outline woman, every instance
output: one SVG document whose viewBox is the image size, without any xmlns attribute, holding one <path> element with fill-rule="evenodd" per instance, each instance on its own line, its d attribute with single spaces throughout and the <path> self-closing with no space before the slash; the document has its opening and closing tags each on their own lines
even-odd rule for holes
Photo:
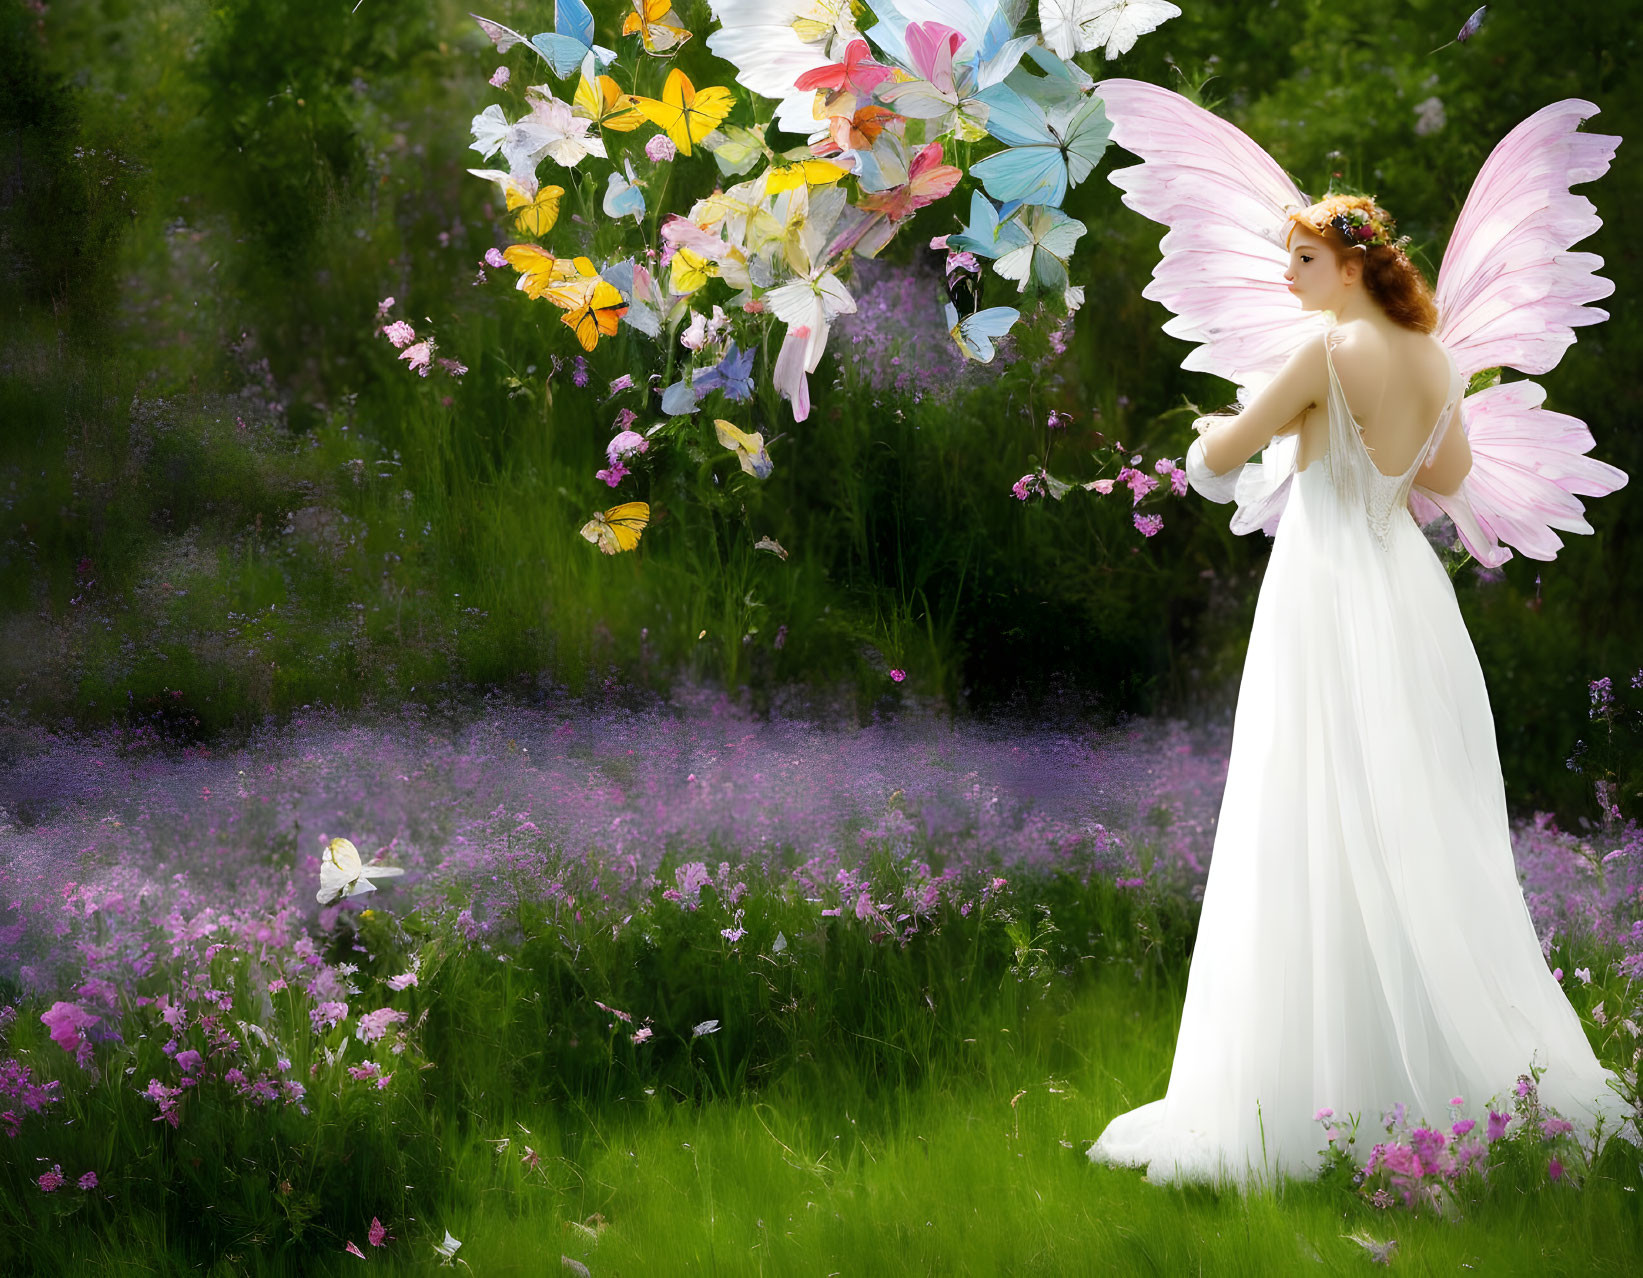
<svg viewBox="0 0 1643 1278">
<path fill-rule="evenodd" d="M 1114 1118 L 1089 1152 L 1094 1160 L 1149 1167 L 1149 1179 L 1248 1182 L 1316 1170 L 1324 1138 L 1315 1111 L 1361 1115 L 1360 1133 L 1372 1139 L 1381 1113 L 1399 1102 L 1435 1121 L 1450 1115 L 1453 1096 L 1476 1119 L 1534 1063 L 1546 1067 L 1540 1097 L 1583 1128 L 1613 1130 L 1626 1110 L 1545 961 L 1516 876 L 1489 696 L 1449 578 L 1408 507 L 1416 482 L 1437 502 L 1458 500 L 1474 461 L 1460 413 L 1466 380 L 1456 358 L 1436 337 L 1438 307 L 1383 209 L 1363 197 L 1335 196 L 1290 212 L 1277 241 L 1287 246 L 1286 291 L 1322 320 L 1234 418 L 1202 419 L 1186 467 L 1200 493 L 1250 507 L 1252 527 L 1283 498 L 1244 665 L 1225 791 L 1167 1095 Z M 1277 436 L 1293 436 L 1293 454 L 1280 479 L 1242 464 Z M 1131 102 L 1109 81 L 1109 112 L 1120 125 Z"/>
</svg>

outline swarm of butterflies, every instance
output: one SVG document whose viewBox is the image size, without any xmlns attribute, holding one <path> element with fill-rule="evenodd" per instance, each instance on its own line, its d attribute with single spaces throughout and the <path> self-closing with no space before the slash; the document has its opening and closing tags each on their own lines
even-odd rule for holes
<svg viewBox="0 0 1643 1278">
<path fill-rule="evenodd" d="M 689 419 L 715 394 L 727 405 L 751 405 L 759 381 L 787 401 L 797 423 L 810 413 L 809 376 L 820 364 L 834 319 L 857 308 L 848 284 L 850 258 L 878 254 L 916 213 L 950 196 L 968 177 L 971 195 L 963 228 L 929 240 L 945 257 L 946 327 L 965 359 L 991 363 L 998 343 L 1023 317 L 1017 305 L 980 305 L 985 262 L 1016 296 L 1044 294 L 1070 313 L 1084 301 L 1066 265 L 1086 227 L 1060 209 L 1068 191 L 1090 177 L 1107 144 L 1111 125 L 1074 55 L 1098 49 L 1112 59 L 1180 10 L 1165 0 L 772 0 L 708 0 L 717 25 L 704 44 L 723 64 L 722 83 L 699 86 L 672 60 L 694 39 L 669 0 L 627 0 L 617 30 L 600 33 L 584 0 L 554 0 L 553 29 L 529 36 L 473 14 L 499 52 L 529 55 L 522 116 L 491 104 L 472 120 L 473 149 L 508 166 L 469 170 L 499 187 L 515 242 L 501 252 L 527 297 L 551 303 L 584 352 L 628 328 L 657 343 L 656 364 L 679 372 L 660 390 L 663 415 L 646 438 Z M 576 190 L 579 224 L 622 227 L 627 246 L 602 260 L 553 247 L 569 185 Z M 651 519 L 649 504 L 635 500 L 593 515 L 580 534 L 606 554 L 632 550 Z M 717 416 L 715 436 L 755 478 L 773 470 L 763 436 Z M 660 205 L 695 168 L 674 169 L 666 160 L 710 153 L 720 181 L 678 213 Z M 954 164 L 955 142 L 986 145 L 967 174 Z M 711 324 L 692 308 L 718 293 Z M 539 175 L 544 160 L 568 174 L 553 182 Z M 663 381 L 634 370 L 634 385 Z"/>
</svg>

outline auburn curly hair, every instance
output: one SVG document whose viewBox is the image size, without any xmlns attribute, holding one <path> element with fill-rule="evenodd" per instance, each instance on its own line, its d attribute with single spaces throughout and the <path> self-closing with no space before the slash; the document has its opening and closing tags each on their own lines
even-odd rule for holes
<svg viewBox="0 0 1643 1278">
<path fill-rule="evenodd" d="M 1396 242 L 1364 246 L 1350 243 L 1331 220 L 1341 214 L 1359 213 L 1379 226 L 1390 228 L 1394 224 L 1389 214 L 1369 197 L 1359 195 L 1338 194 L 1327 196 L 1307 208 L 1290 214 L 1286 242 L 1298 225 L 1321 237 L 1330 247 L 1339 264 L 1355 256 L 1363 265 L 1363 282 L 1370 295 L 1396 323 L 1429 334 L 1437 328 L 1439 316 L 1432 290 L 1421 271 Z"/>
</svg>

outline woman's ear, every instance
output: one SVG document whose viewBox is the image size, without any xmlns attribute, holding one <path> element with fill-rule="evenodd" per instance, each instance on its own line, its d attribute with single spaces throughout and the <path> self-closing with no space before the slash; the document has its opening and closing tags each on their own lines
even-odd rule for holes
<svg viewBox="0 0 1643 1278">
<path fill-rule="evenodd" d="M 1349 285 L 1358 282 L 1361 278 L 1363 267 L 1363 260 L 1361 254 L 1354 252 L 1341 263 L 1342 282 Z"/>
</svg>

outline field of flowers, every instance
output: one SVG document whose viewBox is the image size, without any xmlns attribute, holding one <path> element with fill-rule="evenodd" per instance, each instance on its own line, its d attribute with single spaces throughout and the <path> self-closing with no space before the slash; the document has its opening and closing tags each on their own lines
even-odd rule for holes
<svg viewBox="0 0 1643 1278">
<path fill-rule="evenodd" d="M 957 726 L 933 711 L 847 728 L 800 706 L 760 722 L 706 692 L 665 706 L 574 701 L 364 723 L 317 711 L 228 749 L 165 747 L 144 733 L 8 737 L 2 804 L 3 1115 L 7 1272 L 77 1272 L 75 1265 L 151 1262 L 230 1273 L 327 1271 L 352 1248 L 415 1270 L 455 1237 L 477 1272 L 525 1273 L 508 1240 L 519 1231 L 595 1272 L 624 1272 L 677 1232 L 694 1264 L 801 1271 L 825 1258 L 872 1266 L 889 1239 L 804 1213 L 862 1208 L 898 1237 L 944 1200 L 942 1233 L 918 1242 L 924 1266 L 948 1268 L 970 1247 L 994 1256 L 1043 1231 L 1031 1272 L 1063 1272 L 1100 1204 L 1145 1192 L 1137 1177 L 1078 1165 L 1107 1113 L 1162 1087 L 1225 766 L 1225 729 L 1153 722 Z M 1342 1161 L 1321 1180 L 1237 1210 L 1219 1195 L 1150 1191 L 1130 1247 L 1168 1247 L 1165 1201 L 1209 1227 L 1228 1212 L 1284 1210 L 1339 1263 L 1369 1241 L 1501 1255 L 1514 1230 L 1552 1229 L 1598 1273 L 1635 1256 L 1636 1146 L 1582 1149 L 1536 1100 L 1529 1061 L 1517 1094 L 1495 1098 L 1486 1126 L 1444 1115 L 1320 1115 L 1320 1148 L 1335 1140 Z M 1515 827 L 1516 848 L 1538 927 L 1603 1056 L 1637 1093 L 1643 831 L 1629 820 L 1580 837 L 1540 813 Z M 985 1226 L 954 1216 L 953 1182 L 931 1179 L 932 1140 L 993 1184 L 1026 1158 L 1011 1219 Z M 334 836 L 405 872 L 362 897 L 317 904 L 322 851 Z M 1019 1201 L 1027 1185 L 1074 1214 L 1067 1226 Z M 1257 1254 L 1293 1261 L 1292 1228 L 1262 1242 Z M 1589 1240 L 1580 1232 L 1612 1214 L 1619 1237 Z M 1229 1262 L 1205 1240 L 1176 1254 Z M 888 1167 L 925 1167 L 899 1188 Z"/>
</svg>

